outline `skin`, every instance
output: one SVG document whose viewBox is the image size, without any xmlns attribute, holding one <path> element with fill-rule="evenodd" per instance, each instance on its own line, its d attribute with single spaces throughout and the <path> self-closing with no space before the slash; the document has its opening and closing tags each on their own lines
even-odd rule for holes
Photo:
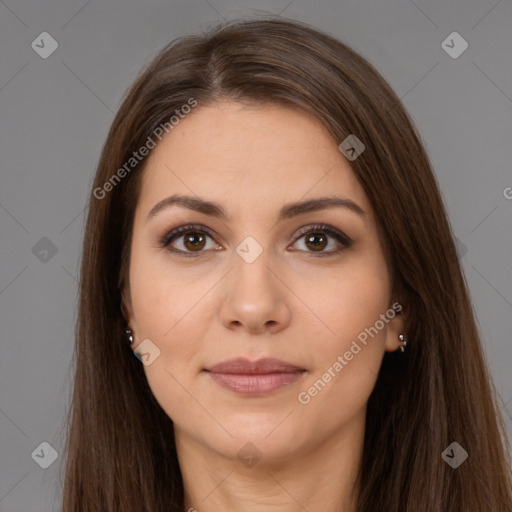
<svg viewBox="0 0 512 512">
<path fill-rule="evenodd" d="M 349 347 L 361 332 L 373 325 L 397 299 L 391 295 L 390 275 L 370 203 L 336 142 L 318 120 L 304 113 L 278 106 L 251 106 L 227 101 L 213 106 L 199 106 L 173 129 L 149 155 L 135 214 L 128 285 L 124 290 L 123 310 L 135 339 L 133 350 L 147 337 L 160 351 L 160 355 L 144 369 L 153 394 L 174 423 L 176 445 L 185 488 L 185 510 L 212 511 L 354 511 L 352 490 L 361 461 L 367 400 L 374 386 L 384 352 L 398 350 L 404 319 L 401 313 L 389 321 L 335 377 L 305 405 L 298 402 L 298 393 L 308 390 Z M 245 396 L 220 387 L 203 368 L 241 355 L 253 361 L 262 357 L 275 357 L 307 370 L 296 384 L 263 396 Z M 298 227 L 326 223 L 349 237 L 353 243 L 336 255 L 321 257 L 305 236 L 295 237 Z M 325 209 L 277 222 L 278 209 L 289 202 L 335 195 L 355 201 L 367 214 L 361 215 L 342 207 Z M 165 208 L 147 221 L 148 212 L 160 201 L 173 194 L 193 195 L 222 204 L 232 218 L 226 221 L 178 206 Z M 205 242 L 185 245 L 183 232 L 165 249 L 159 241 L 174 228 L 190 222 L 212 229 L 214 237 L 205 236 Z M 252 236 L 264 250 L 252 263 L 247 263 L 235 250 L 247 236 Z M 237 457 L 238 451 L 250 441 L 262 458 L 250 468 Z M 171 248 L 192 252 L 198 245 L 200 254 L 189 258 L 173 254 Z M 328 235 L 324 253 L 340 247 L 336 239 Z"/>
</svg>

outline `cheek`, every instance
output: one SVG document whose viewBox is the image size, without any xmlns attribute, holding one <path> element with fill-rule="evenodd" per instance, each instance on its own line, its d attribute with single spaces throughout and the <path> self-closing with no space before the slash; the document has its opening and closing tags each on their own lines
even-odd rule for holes
<svg viewBox="0 0 512 512">
<path fill-rule="evenodd" d="M 191 383 L 191 377 L 200 370 L 197 359 L 202 350 L 200 341 L 206 337 L 204 317 L 199 300 L 206 291 L 200 281 L 190 282 L 182 277 L 171 276 L 163 267 L 158 267 L 152 262 L 134 259 L 133 264 L 132 301 L 140 340 L 149 338 L 159 350 L 159 356 L 149 365 L 143 367 L 151 391 L 162 408 L 174 422 L 182 420 L 184 412 L 191 410 L 191 396 L 188 391 L 194 392 Z M 200 411 L 195 411 L 197 423 L 201 420 Z M 195 417 L 192 413 L 191 419 Z"/>
<path fill-rule="evenodd" d="M 200 277 L 193 269 L 181 271 L 177 265 L 172 265 L 164 250 L 148 247 L 150 241 L 143 239 L 135 239 L 132 254 L 130 269 L 130 286 L 133 308 L 136 324 L 141 336 L 158 339 L 165 341 L 172 339 L 173 333 L 187 318 L 189 312 L 196 308 L 201 297 L 207 290 L 209 278 Z"/>
<path fill-rule="evenodd" d="M 387 322 L 381 319 L 381 315 L 385 315 L 387 311 L 390 291 L 388 270 L 383 258 L 372 256 L 380 253 L 373 251 L 367 251 L 338 272 L 331 274 L 330 279 L 322 281 L 315 294 L 309 293 L 308 303 L 321 320 L 316 337 L 310 331 L 310 338 L 320 340 L 311 342 L 314 371 L 307 383 L 300 389 L 308 394 L 305 400 L 312 399 L 318 404 L 328 402 L 332 405 L 357 408 L 364 404 L 373 388 L 382 360 L 387 329 Z M 314 386 L 308 393 L 309 386 Z"/>
<path fill-rule="evenodd" d="M 202 338 L 203 332 L 206 328 L 200 302 L 201 291 L 204 287 L 196 282 L 196 286 L 186 286 L 182 287 L 171 283 L 164 275 L 157 279 L 145 279 L 133 285 L 133 296 L 132 301 L 136 317 L 137 328 L 141 339 L 148 338 L 154 342 L 160 350 L 161 362 L 165 363 L 166 367 L 185 367 L 197 353 L 198 349 L 194 341 Z"/>
<path fill-rule="evenodd" d="M 212 311 L 209 292 L 218 280 L 218 276 L 213 272 L 207 273 L 200 269 L 194 269 L 192 265 L 185 271 L 180 271 L 176 264 L 172 266 L 164 253 L 153 254 L 147 249 L 132 252 L 130 280 L 133 308 L 139 341 L 148 338 L 154 343 L 160 352 L 158 358 L 150 365 L 144 367 L 149 383 L 156 397 L 165 401 L 167 396 L 173 395 L 177 398 L 173 403 L 178 403 L 182 394 L 178 382 L 186 384 L 200 369 L 202 360 L 201 355 L 205 350 L 203 344 L 206 337 Z M 182 399 L 188 399 L 186 393 Z"/>
<path fill-rule="evenodd" d="M 335 334 L 321 337 L 320 342 L 314 343 L 314 349 L 311 354 L 314 361 L 314 367 L 311 375 L 295 394 L 296 405 L 300 412 L 300 423 L 306 431 L 318 429 L 328 432 L 336 432 L 341 425 L 349 424 L 363 410 L 375 385 L 384 353 L 386 327 L 376 331 L 372 330 L 382 314 L 386 313 L 387 301 L 386 288 L 378 281 L 369 280 L 364 283 L 355 281 L 349 286 L 332 286 L 333 300 L 330 307 L 326 304 L 325 317 Z"/>
<path fill-rule="evenodd" d="M 304 298 L 304 303 L 316 314 L 321 331 L 317 333 L 330 341 L 324 346 L 329 347 L 329 351 L 342 349 L 364 329 L 374 325 L 379 318 L 388 308 L 390 290 L 389 275 L 386 263 L 376 244 L 376 245 L 352 254 L 337 269 L 326 269 L 318 270 L 315 276 L 306 280 L 297 280 L 294 287 L 297 295 Z"/>
</svg>

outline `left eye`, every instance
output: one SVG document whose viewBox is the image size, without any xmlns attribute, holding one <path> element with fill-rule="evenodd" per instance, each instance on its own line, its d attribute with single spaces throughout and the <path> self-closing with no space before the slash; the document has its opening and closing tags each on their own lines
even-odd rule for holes
<svg viewBox="0 0 512 512">
<path fill-rule="evenodd" d="M 302 228 L 296 233 L 297 241 L 303 239 L 303 244 L 311 251 L 306 251 L 304 252 L 318 253 L 314 255 L 327 256 L 337 254 L 345 248 L 348 248 L 352 242 L 346 235 L 331 227 L 326 225 L 317 225 L 317 226 Z M 337 243 L 338 247 L 325 251 L 324 250 L 329 244 L 329 239 L 334 239 Z"/>
<path fill-rule="evenodd" d="M 213 233 L 208 229 L 202 226 L 187 225 L 176 228 L 167 234 L 161 241 L 161 245 L 173 253 L 184 256 L 195 256 L 201 254 L 206 249 L 220 250 L 222 248 L 213 239 Z M 303 239 L 307 250 L 299 249 L 302 252 L 308 252 L 320 256 L 327 256 L 335 254 L 350 246 L 352 242 L 347 236 L 332 227 L 325 225 L 319 225 L 315 226 L 302 228 L 294 235 L 295 240 L 294 244 Z M 332 248 L 326 251 L 324 249 L 329 246 L 330 240 L 334 240 L 338 247 Z M 175 242 L 179 240 L 182 248 L 176 247 Z M 207 245 L 207 240 L 209 237 L 212 243 L 209 248 Z"/>
</svg>

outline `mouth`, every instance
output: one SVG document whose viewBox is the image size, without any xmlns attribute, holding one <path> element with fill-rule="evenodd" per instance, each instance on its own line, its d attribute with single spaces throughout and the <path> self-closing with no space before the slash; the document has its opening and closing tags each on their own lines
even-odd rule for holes
<svg viewBox="0 0 512 512">
<path fill-rule="evenodd" d="M 205 369 L 214 382 L 224 388 L 240 394 L 257 396 L 270 393 L 282 389 L 287 388 L 299 381 L 307 371 L 307 370 L 283 361 L 271 358 L 265 358 L 253 362 L 244 358 L 237 358 L 220 363 Z"/>
</svg>

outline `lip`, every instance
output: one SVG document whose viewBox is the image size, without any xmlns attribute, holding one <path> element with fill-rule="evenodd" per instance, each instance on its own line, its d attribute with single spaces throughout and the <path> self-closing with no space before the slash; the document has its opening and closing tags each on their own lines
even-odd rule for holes
<svg viewBox="0 0 512 512">
<path fill-rule="evenodd" d="M 294 365 L 278 359 L 272 358 L 262 358 L 254 361 L 241 357 L 240 358 L 230 359 L 207 368 L 205 370 L 213 373 L 232 374 L 246 374 L 251 375 L 258 374 L 281 373 L 291 373 L 305 370 Z"/>
<path fill-rule="evenodd" d="M 307 371 L 304 369 L 278 359 L 270 358 L 265 358 L 254 361 L 251 361 L 245 358 L 237 358 L 219 363 L 206 369 L 205 370 L 216 383 L 225 388 L 240 394 L 251 395 L 261 395 L 273 392 L 290 386 L 297 382 Z"/>
</svg>

